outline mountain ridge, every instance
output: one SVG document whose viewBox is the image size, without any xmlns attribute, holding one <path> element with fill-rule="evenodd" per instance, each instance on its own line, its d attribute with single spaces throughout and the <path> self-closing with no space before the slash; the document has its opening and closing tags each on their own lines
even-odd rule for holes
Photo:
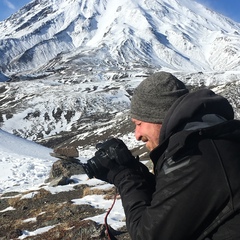
<svg viewBox="0 0 240 240">
<path fill-rule="evenodd" d="M 240 24 L 233 21 L 204 7 L 195 1 L 187 0 L 183 1 L 171 0 L 167 2 L 162 0 L 156 0 L 149 2 L 142 0 L 123 1 L 117 4 L 113 1 L 108 0 L 100 1 L 96 0 L 86 1 L 65 0 L 57 1 L 36 1 L 30 3 L 6 20 L 0 23 L 1 34 L 0 39 L 0 60 L 2 72 L 9 75 L 24 73 L 34 73 L 54 67 L 51 64 L 55 61 L 54 68 L 65 65 L 65 59 L 69 59 L 67 64 L 71 66 L 77 62 L 78 67 L 82 69 L 87 65 L 100 71 L 112 66 L 116 69 L 129 68 L 134 69 L 135 66 L 154 68 L 167 68 L 173 70 L 205 71 L 232 70 L 239 70 Z M 94 56 L 97 60 L 97 65 L 94 60 Z M 84 62 L 80 60 L 84 56 Z"/>
</svg>

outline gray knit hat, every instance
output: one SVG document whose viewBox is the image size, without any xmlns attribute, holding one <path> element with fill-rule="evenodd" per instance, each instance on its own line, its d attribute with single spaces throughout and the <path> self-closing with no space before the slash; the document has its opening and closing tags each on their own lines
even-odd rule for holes
<svg viewBox="0 0 240 240">
<path fill-rule="evenodd" d="M 167 112 L 172 105 L 175 101 L 177 99 L 184 94 L 188 93 L 188 90 L 184 84 L 184 83 L 179 80 L 171 74 L 167 72 L 158 72 L 143 80 L 135 90 L 132 97 L 130 111 L 132 119 L 133 118 L 141 121 L 155 123 L 162 123 L 164 119 Z"/>
</svg>

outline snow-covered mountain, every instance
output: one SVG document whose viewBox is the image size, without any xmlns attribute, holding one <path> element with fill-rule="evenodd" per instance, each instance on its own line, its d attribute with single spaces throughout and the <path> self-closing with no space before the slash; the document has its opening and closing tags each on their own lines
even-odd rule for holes
<svg viewBox="0 0 240 240">
<path fill-rule="evenodd" d="M 206 8 L 193 0 L 154 0 L 150 1 L 142 0 L 123 0 L 117 2 L 113 0 L 35 0 L 30 3 L 6 20 L 0 23 L 0 62 L 2 70 L 5 74 L 12 75 L 26 72 L 31 73 L 45 71 L 58 71 L 63 68 L 67 68 L 70 76 L 77 72 L 87 71 L 93 68 L 100 70 L 124 70 L 140 68 L 166 68 L 180 71 L 213 71 L 240 70 L 240 24 L 233 21 Z"/>
<path fill-rule="evenodd" d="M 238 118 L 239 94 L 238 86 L 240 79 L 240 25 L 228 18 L 209 10 L 193 0 L 154 0 L 150 1 L 142 0 L 123 0 L 118 2 L 111 0 L 35 0 L 30 3 L 4 21 L 0 23 L 0 71 L 12 80 L 1 77 L 0 88 L 0 127 L 4 130 L 29 139 L 40 142 L 51 147 L 61 144 L 89 145 L 110 135 L 119 136 L 133 130 L 128 117 L 128 112 L 132 91 L 141 82 L 143 78 L 156 71 L 167 70 L 172 72 L 188 85 L 216 87 L 220 85 L 225 87 L 215 88 L 231 98 L 236 110 L 236 114 Z"/>
</svg>

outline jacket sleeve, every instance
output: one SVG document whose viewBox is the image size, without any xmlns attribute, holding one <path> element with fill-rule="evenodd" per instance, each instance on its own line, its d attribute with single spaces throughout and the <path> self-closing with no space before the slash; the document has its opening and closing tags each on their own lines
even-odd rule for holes
<svg viewBox="0 0 240 240">
<path fill-rule="evenodd" d="M 157 165 L 155 178 L 156 184 L 154 192 L 149 191 L 149 187 L 150 183 L 137 172 L 122 173 L 121 179 L 118 184 L 118 188 L 120 193 L 126 217 L 126 224 L 132 240 L 151 240 L 162 239 L 181 240 L 200 239 L 199 237 L 204 231 L 225 207 L 229 197 L 228 191 L 229 191 L 226 181 L 222 173 L 223 171 L 222 167 L 212 150 L 210 150 L 204 155 L 200 149 L 198 154 L 183 157 L 177 161 L 174 161 L 170 158 Z M 206 148 L 209 143 L 205 143 L 201 148 Z"/>
</svg>

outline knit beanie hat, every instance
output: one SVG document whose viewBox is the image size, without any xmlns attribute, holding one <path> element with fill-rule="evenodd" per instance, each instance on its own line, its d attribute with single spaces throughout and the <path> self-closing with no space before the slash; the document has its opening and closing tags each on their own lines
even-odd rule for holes
<svg viewBox="0 0 240 240">
<path fill-rule="evenodd" d="M 132 118 L 142 121 L 146 122 L 157 123 L 162 123 L 164 119 L 167 112 L 172 105 L 175 101 L 177 99 L 184 94 L 188 93 L 188 90 L 184 84 L 184 83 L 179 80 L 174 76 L 170 73 L 166 72 L 157 72 L 152 75 L 141 82 L 137 88 L 134 91 L 131 101 L 130 113 Z"/>
</svg>

